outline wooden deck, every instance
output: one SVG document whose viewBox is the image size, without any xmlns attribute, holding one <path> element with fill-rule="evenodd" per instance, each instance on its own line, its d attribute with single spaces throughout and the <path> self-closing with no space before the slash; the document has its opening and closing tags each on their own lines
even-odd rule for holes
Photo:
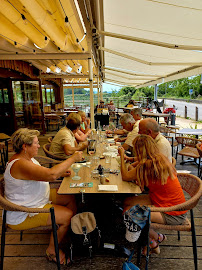
<svg viewBox="0 0 202 270">
<path fill-rule="evenodd" d="M 45 257 L 45 251 L 48 245 L 49 239 L 49 233 L 41 231 L 36 232 L 25 232 L 22 241 L 20 241 L 20 236 L 18 232 L 12 233 L 10 232 L 6 234 L 6 245 L 5 254 L 4 269 L 9 270 L 24 270 L 39 269 L 48 270 L 57 269 L 56 265 L 47 261 Z M 183 270 L 186 269 L 190 270 L 194 268 L 191 237 L 191 233 L 186 232 L 182 232 L 180 241 L 177 240 L 177 233 L 175 232 L 166 233 L 168 239 L 161 246 L 161 251 L 160 255 L 154 255 L 150 256 L 149 265 L 149 269 Z M 115 270 L 122 269 L 122 263 L 126 260 L 123 258 L 117 257 L 112 254 L 107 254 L 104 253 L 97 255 L 91 260 L 85 257 L 77 257 L 73 265 L 68 269 L 77 270 L 90 270 L 106 269 Z M 202 269 L 202 211 L 201 213 L 202 205 L 202 200 L 201 200 L 194 210 L 198 252 L 198 269 Z M 178 156 L 177 169 L 182 169 L 191 170 L 193 174 L 197 175 L 197 166 L 193 165 L 186 165 L 182 166 L 178 164 L 182 158 Z M 117 236 L 114 242 L 119 243 L 120 239 L 127 247 L 127 243 L 124 239 L 124 235 L 117 233 Z M 47 136 L 40 138 L 41 145 L 47 142 Z M 140 269 L 144 269 L 145 260 L 143 257 Z M 136 254 L 132 262 L 136 263 Z M 61 269 L 65 269 L 66 267 L 62 265 Z M 41 148 L 40 154 L 43 154 Z"/>
</svg>

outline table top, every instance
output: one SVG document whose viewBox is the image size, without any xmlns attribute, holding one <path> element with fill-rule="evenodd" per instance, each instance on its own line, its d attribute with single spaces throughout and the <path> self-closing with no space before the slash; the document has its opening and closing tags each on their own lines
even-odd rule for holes
<svg viewBox="0 0 202 270">
<path fill-rule="evenodd" d="M 0 140 L 6 140 L 10 139 L 10 136 L 4 133 L 0 133 Z"/>
<path fill-rule="evenodd" d="M 159 113 L 147 112 L 143 112 L 142 114 L 143 116 L 158 117 L 168 117 L 171 115 L 164 113 Z"/>
<path fill-rule="evenodd" d="M 202 129 L 197 129 L 186 128 L 176 131 L 177 134 L 183 134 L 198 135 L 202 135 Z"/>
<path fill-rule="evenodd" d="M 100 184 L 98 179 L 91 178 L 90 168 L 84 166 L 79 170 L 78 175 L 82 177 L 81 178 L 80 180 L 72 180 L 72 177 L 75 175 L 72 169 L 70 169 L 72 173 L 70 177 L 65 177 L 62 182 L 58 191 L 58 194 L 79 194 L 84 189 L 86 194 L 99 193 L 103 194 L 104 193 L 141 193 L 141 191 L 139 187 L 134 183 L 130 182 L 122 181 L 122 177 L 120 172 L 118 175 L 112 174 L 108 174 L 107 177 L 109 179 L 109 183 L 105 181 L 104 185 L 117 185 L 118 187 L 118 191 L 98 191 L 98 185 Z M 87 182 L 93 182 L 93 187 L 77 188 L 70 188 L 70 183 L 84 183 Z M 119 166 L 117 161 L 116 158 L 112 158 L 111 161 L 110 169 L 115 170 L 119 169 Z M 105 159 L 100 159 L 100 164 L 106 168 Z"/>
</svg>

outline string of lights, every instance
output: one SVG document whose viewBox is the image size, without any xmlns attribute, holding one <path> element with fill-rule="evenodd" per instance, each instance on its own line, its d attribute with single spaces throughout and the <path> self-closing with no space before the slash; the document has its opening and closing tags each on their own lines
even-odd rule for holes
<svg viewBox="0 0 202 270">
<path fill-rule="evenodd" d="M 18 44 L 24 47 L 30 49 L 34 54 L 36 51 L 36 50 L 25 45 L 15 41 L 15 40 L 12 39 L 5 36 L 6 35 L 0 34 L 0 36 L 4 37 L 4 38 L 9 40 L 13 42 L 14 46 L 18 46 L 16 45 Z"/>
<path fill-rule="evenodd" d="M 64 13 L 65 17 L 65 23 L 68 23 L 69 24 L 74 35 L 76 39 L 76 41 L 81 47 L 83 52 L 84 50 L 84 49 L 82 45 L 80 43 L 83 39 L 83 37 L 81 41 L 79 41 L 79 40 L 75 33 L 71 24 L 67 15 L 61 2 L 61 0 L 59 0 L 59 2 Z"/>
</svg>

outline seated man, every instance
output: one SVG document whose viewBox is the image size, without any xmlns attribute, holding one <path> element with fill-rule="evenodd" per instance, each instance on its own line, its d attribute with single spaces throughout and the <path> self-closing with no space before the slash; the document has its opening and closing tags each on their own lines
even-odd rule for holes
<svg viewBox="0 0 202 270">
<path fill-rule="evenodd" d="M 128 150 L 130 147 L 133 148 L 133 144 L 132 143 L 135 138 L 138 134 L 139 129 L 139 125 L 140 119 L 136 119 L 138 120 L 136 122 L 135 120 L 131 114 L 127 113 L 126 113 L 121 116 L 120 121 L 121 124 L 125 130 L 129 131 L 129 132 L 126 138 L 121 139 L 119 138 L 114 140 L 117 141 L 121 142 L 125 141 L 125 142 L 122 147 L 126 150 Z"/>
<path fill-rule="evenodd" d="M 136 122 L 141 120 L 142 116 L 142 109 L 140 108 L 135 108 L 131 110 L 131 114 L 133 117 L 135 121 Z M 110 134 L 125 135 L 129 132 L 128 131 L 124 129 L 117 129 L 119 130 L 110 131 L 106 131 L 106 133 Z M 125 141 L 123 140 L 125 139 L 121 140 L 119 141 Z"/>
<path fill-rule="evenodd" d="M 146 118 L 142 120 L 141 120 L 139 124 L 139 134 L 143 134 L 150 135 L 155 141 L 159 150 L 163 155 L 167 157 L 170 162 L 172 163 L 172 155 L 171 146 L 168 140 L 160 133 L 159 128 L 157 121 L 151 118 Z"/>
<path fill-rule="evenodd" d="M 98 108 L 108 108 L 108 106 L 104 104 L 104 101 L 102 100 L 100 100 L 100 104 L 98 105 L 96 105 L 94 112 L 96 113 Z"/>
<path fill-rule="evenodd" d="M 75 137 L 75 133 L 79 130 L 81 122 L 81 117 L 76 113 L 71 113 L 68 117 L 66 126 L 60 129 L 55 136 L 51 143 L 50 150 L 50 152 L 54 153 L 54 154 L 63 158 L 67 158 L 71 155 L 75 153 L 75 151 L 79 151 L 83 150 L 88 147 L 87 146 L 87 142 L 85 142 L 77 144 Z"/>
</svg>

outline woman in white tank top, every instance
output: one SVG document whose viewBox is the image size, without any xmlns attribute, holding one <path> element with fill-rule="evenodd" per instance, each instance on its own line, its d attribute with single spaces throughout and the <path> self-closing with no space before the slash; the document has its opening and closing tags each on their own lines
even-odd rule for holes
<svg viewBox="0 0 202 270">
<path fill-rule="evenodd" d="M 16 153 L 11 158 L 4 173 L 5 185 L 5 195 L 8 200 L 19 205 L 36 208 L 51 207 L 49 199 L 50 191 L 49 182 L 57 179 L 66 173 L 68 168 L 76 161 L 81 161 L 82 157 L 82 152 L 77 152 L 65 161 L 51 168 L 46 168 L 40 165 L 34 158 L 38 153 L 39 143 L 37 136 L 40 134 L 38 130 L 32 130 L 25 128 L 21 128 L 14 133 L 11 138 L 12 139 L 13 147 Z M 75 213 L 76 209 L 74 197 L 69 195 L 61 196 L 57 194 L 56 197 L 56 204 L 53 204 L 55 212 L 56 223 L 60 226 L 57 231 L 59 244 L 66 234 L 69 226 L 71 218 Z M 49 213 L 44 221 L 44 215 L 40 221 L 40 216 L 45 214 L 35 214 L 27 215 L 29 213 L 8 211 L 7 214 L 7 225 L 17 229 L 25 227 L 33 223 L 33 227 L 41 226 L 41 224 L 46 225 L 51 225 L 51 218 Z M 47 258 L 52 261 L 56 261 L 54 243 L 52 233 L 51 235 L 50 242 L 46 252 Z M 65 265 L 65 256 L 64 252 L 60 250 L 60 263 Z"/>
</svg>

